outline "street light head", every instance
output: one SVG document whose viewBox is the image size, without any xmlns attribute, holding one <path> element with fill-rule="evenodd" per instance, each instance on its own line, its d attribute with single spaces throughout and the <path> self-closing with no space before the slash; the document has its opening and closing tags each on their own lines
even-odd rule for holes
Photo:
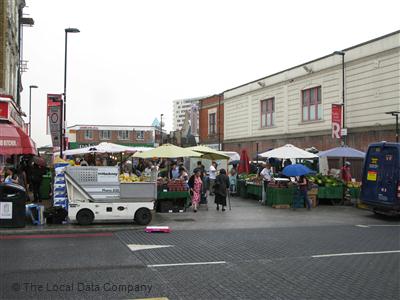
<svg viewBox="0 0 400 300">
<path fill-rule="evenodd" d="M 75 28 L 66 28 L 65 31 L 67 33 L 78 33 L 81 31 L 79 29 Z"/>
<path fill-rule="evenodd" d="M 29 88 L 38 88 L 38 86 L 36 85 L 30 85 Z"/>
<path fill-rule="evenodd" d="M 391 111 L 389 112 L 385 112 L 385 114 L 388 114 L 393 116 L 400 115 L 400 111 Z"/>
<path fill-rule="evenodd" d="M 334 51 L 333 54 L 335 55 L 339 55 L 344 56 L 345 54 L 345 52 L 343 51 Z"/>
</svg>

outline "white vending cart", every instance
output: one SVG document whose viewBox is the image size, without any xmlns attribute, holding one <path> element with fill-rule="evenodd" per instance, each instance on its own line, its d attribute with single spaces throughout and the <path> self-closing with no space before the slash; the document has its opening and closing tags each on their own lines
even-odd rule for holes
<svg viewBox="0 0 400 300">
<path fill-rule="evenodd" d="M 157 195 L 157 187 L 156 182 L 138 182 L 120 183 L 118 176 L 119 174 L 118 167 L 79 167 L 67 166 L 65 172 L 65 178 L 67 187 L 68 203 L 68 217 L 71 222 L 76 222 L 82 225 L 88 225 L 94 222 L 105 221 L 133 221 L 138 224 L 142 225 L 146 225 L 150 223 L 152 218 L 152 212 Z"/>
</svg>

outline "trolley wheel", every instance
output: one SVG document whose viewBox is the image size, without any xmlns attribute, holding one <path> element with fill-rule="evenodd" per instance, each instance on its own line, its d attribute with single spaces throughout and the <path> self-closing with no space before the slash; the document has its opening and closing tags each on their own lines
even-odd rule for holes
<svg viewBox="0 0 400 300">
<path fill-rule="evenodd" d="M 141 208 L 136 211 L 134 219 L 135 222 L 140 225 L 146 225 L 150 223 L 152 219 L 152 215 L 150 210 L 147 208 Z"/>
<path fill-rule="evenodd" d="M 82 209 L 77 213 L 76 218 L 78 224 L 83 225 L 88 225 L 92 224 L 95 216 L 94 216 L 93 212 L 89 209 Z"/>
</svg>

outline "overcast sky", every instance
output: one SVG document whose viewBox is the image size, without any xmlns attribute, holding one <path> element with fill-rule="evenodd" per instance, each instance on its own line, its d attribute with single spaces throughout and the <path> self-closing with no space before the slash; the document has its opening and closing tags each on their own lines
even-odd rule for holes
<svg viewBox="0 0 400 300">
<path fill-rule="evenodd" d="M 78 27 L 82 33 L 68 34 L 67 126 L 79 124 L 151 125 L 152 121 L 163 113 L 167 129 L 172 129 L 172 100 L 214 94 L 322 56 L 395 31 L 400 28 L 400 1 L 320 1 L 284 1 L 184 0 L 180 1 L 162 0 L 158 1 L 146 0 L 26 0 L 28 7 L 23 11 L 35 20 L 34 28 L 24 28 L 24 59 L 29 61 L 28 70 L 23 76 L 22 109 L 28 113 L 29 85 L 38 85 L 40 89 L 32 90 L 32 135 L 38 146 L 50 144 L 50 136 L 46 136 L 46 93 L 63 93 L 64 53 L 64 29 L 68 27 Z"/>
</svg>

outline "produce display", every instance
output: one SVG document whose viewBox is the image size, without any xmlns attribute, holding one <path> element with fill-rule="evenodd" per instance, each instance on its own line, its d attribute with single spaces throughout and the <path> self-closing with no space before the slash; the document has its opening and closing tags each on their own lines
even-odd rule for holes
<svg viewBox="0 0 400 300">
<path fill-rule="evenodd" d="M 262 180 L 257 174 L 241 174 L 238 176 L 239 180 L 243 180 L 247 182 L 251 182 L 256 184 L 260 184 Z"/>
<path fill-rule="evenodd" d="M 188 189 L 188 187 L 185 181 L 183 180 L 177 179 L 159 178 L 157 181 L 157 186 L 160 187 L 164 190 L 166 190 L 170 192 L 183 191 L 187 191 Z"/>
<path fill-rule="evenodd" d="M 345 185 L 349 188 L 361 188 L 361 182 L 349 182 Z"/>
<path fill-rule="evenodd" d="M 130 175 L 126 174 L 120 174 L 119 177 L 119 181 L 123 183 L 138 182 L 146 182 L 150 181 L 150 177 L 142 175 L 140 177 L 134 174 Z"/>
<path fill-rule="evenodd" d="M 312 175 L 307 176 L 307 178 L 309 181 L 314 183 L 322 187 L 332 187 L 343 186 L 343 181 L 332 176 L 325 176 L 321 174 L 316 174 L 318 175 L 310 176 Z"/>
<path fill-rule="evenodd" d="M 339 186 L 339 187 L 343 186 L 347 186 L 349 188 L 360 188 L 361 186 L 361 182 L 349 182 L 345 184 L 341 179 L 336 178 L 332 176 L 325 176 L 321 174 L 319 174 L 312 176 L 313 175 L 306 176 L 309 181 L 314 183 L 321 187 L 335 187 Z"/>
</svg>

